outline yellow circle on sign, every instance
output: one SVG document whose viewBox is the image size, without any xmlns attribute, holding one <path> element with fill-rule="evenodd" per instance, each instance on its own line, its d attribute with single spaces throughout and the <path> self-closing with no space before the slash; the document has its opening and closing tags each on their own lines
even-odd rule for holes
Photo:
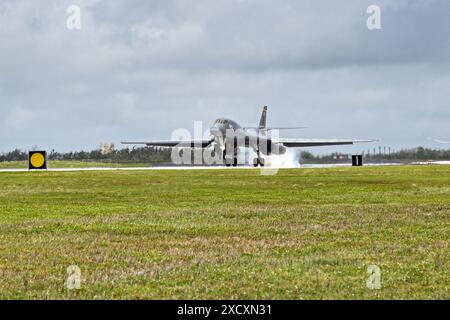
<svg viewBox="0 0 450 320">
<path fill-rule="evenodd" d="M 33 167 L 38 168 L 42 167 L 44 165 L 45 161 L 45 160 L 44 156 L 40 153 L 35 153 L 31 156 L 30 161 Z"/>
</svg>

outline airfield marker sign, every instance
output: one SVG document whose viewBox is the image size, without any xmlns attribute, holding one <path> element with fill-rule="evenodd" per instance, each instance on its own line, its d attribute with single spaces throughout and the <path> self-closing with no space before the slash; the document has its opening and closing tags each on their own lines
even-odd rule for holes
<svg viewBox="0 0 450 320">
<path fill-rule="evenodd" d="M 47 155 L 46 151 L 29 151 L 28 162 L 29 165 L 28 168 L 30 170 L 46 170 L 47 168 Z"/>
<path fill-rule="evenodd" d="M 352 155 L 352 166 L 362 166 L 363 164 L 362 155 Z"/>
</svg>

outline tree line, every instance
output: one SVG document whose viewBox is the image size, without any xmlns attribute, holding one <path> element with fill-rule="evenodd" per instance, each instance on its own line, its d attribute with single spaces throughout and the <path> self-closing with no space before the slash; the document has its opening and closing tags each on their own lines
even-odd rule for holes
<svg viewBox="0 0 450 320">
<path fill-rule="evenodd" d="M 100 149 L 89 151 L 59 152 L 52 150 L 47 154 L 48 160 L 81 161 L 118 162 L 169 162 L 171 159 L 171 150 L 166 148 L 164 149 L 152 147 L 141 147 L 137 148 L 127 148 L 115 150 L 106 153 Z M 0 154 L 0 162 L 9 161 L 22 161 L 28 159 L 28 151 L 26 150 L 14 149 L 16 150 Z"/>
<path fill-rule="evenodd" d="M 60 152 L 52 150 L 48 153 L 48 160 L 85 161 L 120 162 L 171 162 L 171 148 L 143 147 L 118 149 L 110 148 L 102 148 L 90 151 Z M 445 150 L 417 147 L 418 148 L 402 149 L 389 154 L 379 153 L 364 154 L 365 158 L 384 160 L 384 159 L 403 160 L 450 160 L 450 149 Z M 15 149 L 9 152 L 0 153 L 0 162 L 11 161 L 24 161 L 28 159 L 28 150 Z M 333 153 L 325 155 L 315 155 L 308 151 L 301 151 L 301 158 L 304 160 L 336 160 L 343 154 Z"/>
<path fill-rule="evenodd" d="M 415 148 L 403 149 L 388 153 L 381 152 L 361 153 L 366 159 L 385 160 L 389 159 L 394 160 L 450 160 L 450 149 L 436 149 L 420 147 Z M 307 151 L 303 151 L 301 154 L 301 158 L 305 160 L 333 160 L 340 159 L 343 155 L 339 153 L 332 153 L 324 155 L 315 155 Z"/>
</svg>

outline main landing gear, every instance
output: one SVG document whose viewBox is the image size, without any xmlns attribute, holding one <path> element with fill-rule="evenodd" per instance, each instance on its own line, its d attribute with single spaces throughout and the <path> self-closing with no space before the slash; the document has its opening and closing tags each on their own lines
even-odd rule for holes
<svg viewBox="0 0 450 320">
<path fill-rule="evenodd" d="M 223 159 L 225 163 L 226 166 L 229 167 L 231 166 L 236 167 L 238 163 L 237 154 L 238 153 L 234 152 L 234 156 L 230 158 L 231 157 L 226 156 L 226 150 L 224 150 L 223 153 Z"/>
<path fill-rule="evenodd" d="M 228 167 L 232 166 L 235 167 L 238 165 L 237 152 L 234 152 L 233 158 L 226 155 L 226 150 L 224 150 L 223 153 L 223 159 L 225 163 L 226 166 Z M 265 162 L 264 158 L 262 158 L 259 151 L 257 151 L 257 153 L 258 157 L 253 159 L 253 163 L 254 167 L 260 166 L 263 167 L 265 166 Z"/>
<path fill-rule="evenodd" d="M 254 167 L 257 167 L 259 164 L 262 168 L 265 164 L 264 158 L 261 157 L 260 152 L 261 151 L 257 150 L 257 158 L 255 158 L 253 159 L 253 163 Z"/>
</svg>

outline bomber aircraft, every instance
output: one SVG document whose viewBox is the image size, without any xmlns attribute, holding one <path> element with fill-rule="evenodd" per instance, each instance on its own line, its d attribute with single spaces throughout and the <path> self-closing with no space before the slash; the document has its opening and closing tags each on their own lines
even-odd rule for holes
<svg viewBox="0 0 450 320">
<path fill-rule="evenodd" d="M 161 147 L 200 148 L 207 148 L 213 145 L 222 153 L 222 159 L 227 166 L 237 166 L 238 162 L 238 148 L 250 148 L 254 150 L 257 156 L 253 160 L 253 166 L 264 166 L 265 162 L 261 154 L 269 156 L 273 154 L 278 155 L 284 154 L 289 147 L 307 147 L 320 146 L 343 145 L 350 145 L 356 143 L 373 142 L 377 140 L 333 139 L 293 139 L 276 137 L 270 132 L 275 131 L 289 129 L 301 129 L 306 127 L 266 127 L 267 106 L 264 105 L 258 127 L 242 127 L 236 121 L 225 118 L 220 118 L 214 121 L 213 125 L 209 130 L 210 135 L 209 139 L 197 140 L 165 140 L 126 142 L 120 142 L 123 144 L 143 144 L 148 146 Z"/>
</svg>

